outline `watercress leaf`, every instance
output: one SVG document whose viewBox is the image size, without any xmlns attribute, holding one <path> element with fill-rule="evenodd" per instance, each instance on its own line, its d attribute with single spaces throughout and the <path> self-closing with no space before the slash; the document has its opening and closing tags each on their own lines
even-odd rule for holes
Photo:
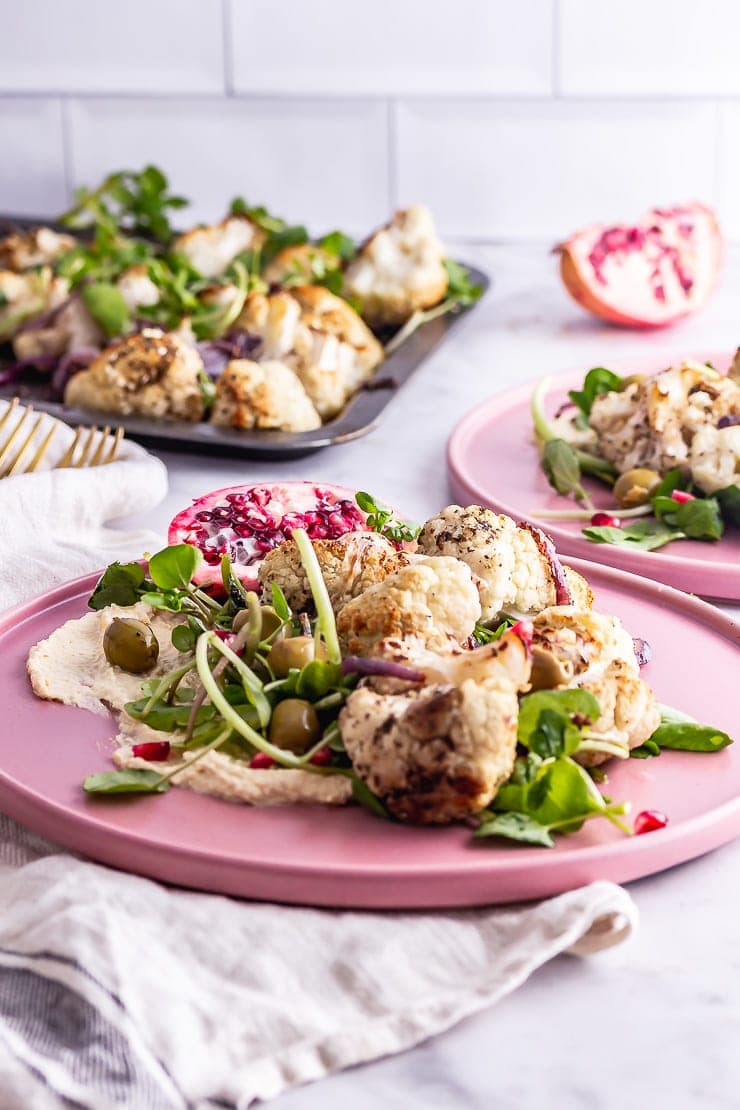
<svg viewBox="0 0 740 1110">
<path fill-rule="evenodd" d="M 174 647 L 181 652 L 191 652 L 194 648 L 197 636 L 193 630 L 187 623 L 177 625 L 172 629 L 171 640 Z"/>
<path fill-rule="evenodd" d="M 445 300 L 465 306 L 474 304 L 481 296 L 483 292 L 483 285 L 477 285 L 471 282 L 469 271 L 463 266 L 452 259 L 447 258 L 443 260 L 443 266 L 447 274 L 448 282 L 448 287 Z"/>
<path fill-rule="evenodd" d="M 582 492 L 580 483 L 581 475 L 581 470 L 576 451 L 565 440 L 556 438 L 548 441 L 544 447 L 542 458 L 542 467 L 550 485 L 563 495 L 574 493 L 578 494 Z"/>
<path fill-rule="evenodd" d="M 717 498 L 697 498 L 677 505 L 675 526 L 689 538 L 705 540 L 719 540 L 723 534 L 724 527 Z"/>
<path fill-rule="evenodd" d="M 710 726 L 701 724 L 682 712 L 665 706 L 660 706 L 661 716 L 661 723 L 649 740 L 660 749 L 707 752 L 718 751 L 733 743 L 731 737 L 723 731 Z"/>
<path fill-rule="evenodd" d="M 684 533 L 670 528 L 661 522 L 642 519 L 622 528 L 603 526 L 590 526 L 582 530 L 583 535 L 592 542 L 613 544 L 641 550 L 655 550 L 674 540 L 686 538 Z"/>
<path fill-rule="evenodd" d="M 541 825 L 525 813 L 509 812 L 492 815 L 485 814 L 474 834 L 475 838 L 501 837 L 529 844 L 546 847 L 553 847 L 555 842 L 547 828 Z"/>
<path fill-rule="evenodd" d="M 166 547 L 149 558 L 149 573 L 155 584 L 163 590 L 183 589 L 188 587 L 203 558 L 201 551 L 190 544 L 182 543 Z"/>
<path fill-rule="evenodd" d="M 277 615 L 282 622 L 286 623 L 290 621 L 292 617 L 292 612 L 283 592 L 279 585 L 273 582 L 271 585 L 272 605 Z"/>
<path fill-rule="evenodd" d="M 740 528 L 740 487 L 737 485 L 731 485 L 717 492 L 716 496 L 719 503 L 721 513 L 726 523 L 736 528 Z"/>
<path fill-rule="evenodd" d="M 619 391 L 623 386 L 623 379 L 618 375 L 603 367 L 595 367 L 588 371 L 585 378 L 582 390 L 572 390 L 567 394 L 584 416 L 588 417 L 595 399 L 598 395 L 613 391 Z"/>
<path fill-rule="evenodd" d="M 369 493 L 362 491 L 358 491 L 355 495 L 355 500 L 359 508 L 364 512 L 369 514 L 377 511 L 377 506 L 375 500 Z"/>
<path fill-rule="evenodd" d="M 346 262 L 350 261 L 356 255 L 356 246 L 353 240 L 341 231 L 337 230 L 327 234 L 319 241 L 319 245 L 322 251 L 337 256 L 341 261 Z"/>
<path fill-rule="evenodd" d="M 183 597 L 179 594 L 173 591 L 157 592 L 159 591 L 148 591 L 141 594 L 140 600 L 153 608 L 161 609 L 166 611 L 181 612 L 183 608 Z"/>
<path fill-rule="evenodd" d="M 111 604 L 116 604 L 120 606 L 129 606 L 135 604 L 141 597 L 141 587 L 144 582 L 145 576 L 142 566 L 137 562 L 122 564 L 114 561 L 104 572 L 98 581 L 88 602 L 88 606 L 94 610 L 100 610 Z"/>
<path fill-rule="evenodd" d="M 160 782 L 161 775 L 157 771 L 130 769 L 89 775 L 84 779 L 83 788 L 86 793 L 105 795 L 128 793 L 165 793 L 169 787 L 169 781 Z"/>
<path fill-rule="evenodd" d="M 115 285 L 104 282 L 82 286 L 81 292 L 82 300 L 89 313 L 107 336 L 111 337 L 123 335 L 129 331 L 131 326 L 131 319 L 128 307 L 120 291 Z"/>
<path fill-rule="evenodd" d="M 526 756 L 520 756 L 515 759 L 514 769 L 508 781 L 512 785 L 526 785 L 532 782 L 536 777 L 542 763 L 542 759 L 533 752 L 529 752 Z"/>
</svg>

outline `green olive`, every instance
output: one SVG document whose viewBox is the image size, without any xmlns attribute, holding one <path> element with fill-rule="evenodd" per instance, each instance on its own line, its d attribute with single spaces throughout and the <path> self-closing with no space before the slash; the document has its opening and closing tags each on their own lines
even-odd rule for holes
<svg viewBox="0 0 740 1110">
<path fill-rule="evenodd" d="M 261 606 L 262 621 L 261 640 L 266 640 L 273 636 L 281 627 L 284 624 L 273 607 L 268 605 Z"/>
<path fill-rule="evenodd" d="M 639 506 L 647 503 L 655 489 L 661 480 L 660 474 L 653 470 L 646 468 L 636 468 L 627 471 L 618 477 L 613 488 L 614 494 L 621 508 L 629 508 Z"/>
<path fill-rule="evenodd" d="M 321 728 L 315 708 L 311 703 L 302 699 L 288 698 L 278 703 L 274 709 L 269 724 L 269 740 L 278 747 L 301 755 L 317 742 L 321 735 Z"/>
<path fill-rule="evenodd" d="M 105 630 L 103 641 L 103 650 L 108 662 L 129 672 L 137 674 L 151 670 L 157 662 L 159 654 L 159 643 L 150 625 L 134 618 L 114 618 Z"/>
<path fill-rule="evenodd" d="M 286 677 L 291 669 L 301 669 L 316 658 L 314 638 L 306 636 L 297 636 L 278 640 L 272 646 L 267 657 L 267 663 L 273 673 L 279 678 Z M 326 649 L 322 642 L 317 658 L 326 659 Z"/>
<path fill-rule="evenodd" d="M 532 665 L 530 681 L 532 691 L 552 689 L 565 683 L 569 680 L 559 660 L 548 650 L 539 646 L 534 646 L 532 650 Z"/>
</svg>

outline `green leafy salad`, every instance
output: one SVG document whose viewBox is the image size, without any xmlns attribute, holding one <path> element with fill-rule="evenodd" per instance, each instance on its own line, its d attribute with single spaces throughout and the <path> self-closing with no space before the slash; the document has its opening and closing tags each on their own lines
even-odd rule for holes
<svg viewBox="0 0 740 1110">
<path fill-rule="evenodd" d="M 568 399 L 554 419 L 547 418 L 544 407 L 551 380 L 545 378 L 532 393 L 531 412 L 541 465 L 550 485 L 561 495 L 574 498 L 580 508 L 560 511 L 534 510 L 532 516 L 543 519 L 583 520 L 583 535 L 591 542 L 653 552 L 674 541 L 689 539 L 716 543 L 728 528 L 740 527 L 740 372 L 734 363 L 728 375 L 721 375 L 709 364 L 686 363 L 649 378 L 636 375 L 624 378 L 604 367 L 595 367 L 587 372 L 581 389 L 568 391 Z M 585 475 L 609 486 L 615 499 L 613 505 L 597 509 L 582 482 Z"/>
</svg>

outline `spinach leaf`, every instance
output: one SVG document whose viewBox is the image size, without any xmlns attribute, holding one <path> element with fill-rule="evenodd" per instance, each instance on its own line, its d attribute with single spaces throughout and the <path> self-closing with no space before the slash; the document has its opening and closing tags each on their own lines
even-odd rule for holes
<svg viewBox="0 0 740 1110">
<path fill-rule="evenodd" d="M 576 450 L 563 439 L 555 438 L 545 443 L 542 455 L 542 468 L 551 486 L 562 495 L 574 494 L 577 500 L 585 500 L 585 493 L 581 484 L 581 467 Z"/>
<path fill-rule="evenodd" d="M 88 602 L 88 606 L 94 610 L 100 610 L 112 604 L 126 607 L 136 604 L 140 599 L 142 592 L 141 588 L 145 580 L 144 570 L 138 562 L 123 564 L 114 561 L 104 572 L 98 581 Z"/>
<path fill-rule="evenodd" d="M 90 314 L 103 331 L 107 337 L 121 336 L 128 332 L 131 326 L 131 319 L 128 307 L 120 291 L 115 285 L 104 282 L 94 284 L 84 285 L 81 290 L 82 301 Z"/>
<path fill-rule="evenodd" d="M 475 838 L 501 837 L 529 844 L 546 847 L 554 847 L 554 840 L 548 829 L 525 814 L 513 812 L 486 815 L 474 833 Z"/>
<path fill-rule="evenodd" d="M 152 579 L 159 588 L 164 591 L 187 588 L 203 557 L 201 551 L 190 544 L 182 543 L 166 547 L 149 558 L 149 572 Z"/>
<path fill-rule="evenodd" d="M 517 735 L 518 743 L 543 758 L 560 755 L 568 755 L 577 749 L 584 729 L 598 720 L 601 712 L 598 700 L 590 691 L 575 689 L 557 691 L 543 690 L 526 695 L 521 699 Z"/>
<path fill-rule="evenodd" d="M 641 550 L 656 550 L 673 540 L 685 538 L 685 534 L 681 531 L 673 530 L 661 522 L 648 519 L 638 519 L 634 523 L 620 528 L 609 526 L 590 526 L 582 530 L 582 534 L 592 542 L 618 545 Z"/>
<path fill-rule="evenodd" d="M 169 787 L 169 781 L 161 782 L 161 776 L 159 772 L 148 770 L 131 769 L 90 775 L 86 777 L 83 783 L 83 788 L 86 793 L 107 795 L 129 793 L 165 793 Z"/>
<path fill-rule="evenodd" d="M 717 498 L 697 498 L 681 503 L 674 500 L 669 496 L 655 495 L 651 499 L 656 518 L 692 539 L 717 540 L 723 535 L 724 527 Z"/>
<path fill-rule="evenodd" d="M 732 485 L 718 491 L 716 495 L 722 515 L 726 523 L 736 528 L 740 528 L 740 487 L 737 485 Z"/>
<path fill-rule="evenodd" d="M 622 377 L 603 367 L 595 367 L 587 372 L 582 389 L 569 391 L 568 396 L 578 408 L 584 417 L 588 418 L 594 401 L 598 395 L 609 392 L 621 390 L 624 383 Z"/>
<path fill-rule="evenodd" d="M 649 739 L 661 749 L 708 752 L 721 750 L 733 742 L 728 734 L 710 726 L 701 724 L 689 716 L 669 707 L 659 706 L 661 713 L 661 724 Z"/>
</svg>

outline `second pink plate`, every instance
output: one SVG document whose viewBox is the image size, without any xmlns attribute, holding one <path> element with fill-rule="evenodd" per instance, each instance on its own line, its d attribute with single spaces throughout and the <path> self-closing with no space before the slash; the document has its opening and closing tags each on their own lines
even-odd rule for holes
<svg viewBox="0 0 740 1110">
<path fill-rule="evenodd" d="M 622 546 L 593 543 L 582 535 L 583 522 L 539 519 L 536 510 L 564 510 L 574 503 L 554 492 L 539 466 L 537 451 L 533 440 L 530 404 L 534 382 L 499 395 L 467 414 L 454 430 L 448 444 L 448 465 L 451 488 L 456 499 L 464 504 L 475 502 L 520 520 L 531 519 L 551 535 L 561 553 L 611 565 L 702 596 L 727 601 L 740 601 L 740 531 L 730 528 L 719 542 L 677 541 L 657 551 L 632 550 Z M 548 401 L 548 415 L 552 415 L 567 397 L 567 390 L 580 387 L 588 367 L 555 377 Z M 608 367 L 623 375 L 657 372 L 671 364 L 670 358 L 615 360 Z M 598 508 L 613 507 L 612 495 L 602 484 L 594 481 L 586 483 Z M 726 353 L 702 355 L 723 372 L 731 361 Z"/>
<path fill-rule="evenodd" d="M 670 817 L 667 829 L 628 838 L 605 821 L 593 821 L 552 849 L 528 848 L 502 842 L 474 842 L 468 827 L 419 828 L 386 822 L 355 806 L 336 809 L 295 805 L 281 808 L 252 808 L 176 789 L 163 796 L 86 797 L 80 784 L 87 773 L 110 769 L 114 720 L 34 697 L 24 668 L 29 648 L 63 622 L 84 613 L 96 575 L 63 586 L 0 617 L 0 695 L 4 727 L 0 732 L 0 809 L 51 840 L 106 864 L 181 885 L 249 898 L 336 907 L 411 908 L 473 905 L 540 898 L 602 878 L 619 882 L 643 876 L 702 854 L 740 834 L 740 743 L 713 754 L 667 752 L 654 759 L 611 762 L 607 792 L 617 800 L 631 800 L 634 812 L 658 808 Z M 737 696 L 730 676 L 737 665 L 738 626 L 710 606 L 665 587 L 608 568 L 572 561 L 594 587 L 598 609 L 618 614 L 632 633 L 651 642 L 654 657 L 643 672 L 661 700 L 732 734 L 737 722 Z"/>
</svg>

